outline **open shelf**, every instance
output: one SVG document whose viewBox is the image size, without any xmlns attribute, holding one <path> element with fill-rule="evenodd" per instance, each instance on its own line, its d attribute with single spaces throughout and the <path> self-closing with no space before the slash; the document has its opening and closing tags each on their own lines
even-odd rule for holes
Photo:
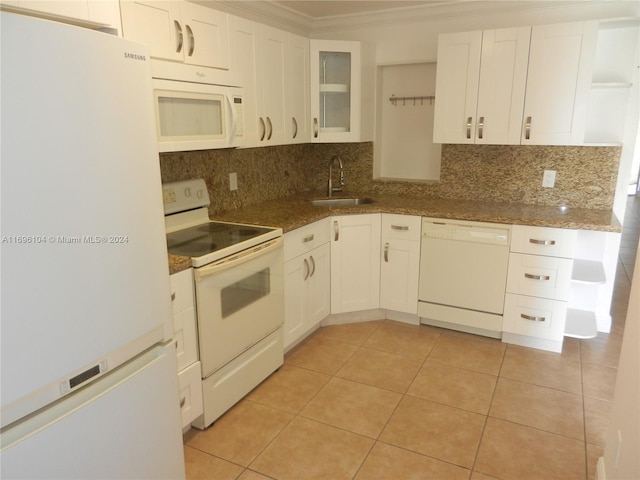
<svg viewBox="0 0 640 480">
<path fill-rule="evenodd" d="M 595 338 L 597 335 L 597 323 L 595 313 L 590 311 L 574 309 L 568 309 L 566 319 L 564 336 L 581 339 Z"/>
<path fill-rule="evenodd" d="M 606 283 L 606 278 L 604 268 L 601 262 L 581 259 L 574 259 L 571 281 L 578 283 L 596 285 Z"/>
</svg>

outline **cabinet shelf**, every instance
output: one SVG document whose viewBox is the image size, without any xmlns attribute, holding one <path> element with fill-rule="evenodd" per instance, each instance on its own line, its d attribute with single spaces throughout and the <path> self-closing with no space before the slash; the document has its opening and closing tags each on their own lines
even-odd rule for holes
<svg viewBox="0 0 640 480">
<path fill-rule="evenodd" d="M 595 338 L 597 335 L 597 320 L 594 312 L 584 310 L 572 309 L 568 309 L 567 311 L 564 336 L 581 339 Z"/>
<path fill-rule="evenodd" d="M 319 91 L 320 89 L 320 93 L 329 94 L 340 94 L 348 92 L 348 84 L 320 84 Z"/>
<path fill-rule="evenodd" d="M 601 262 L 581 259 L 575 259 L 574 261 L 571 279 L 574 282 L 578 283 L 595 285 L 604 284 L 606 281 L 606 277 L 604 268 Z"/>
</svg>

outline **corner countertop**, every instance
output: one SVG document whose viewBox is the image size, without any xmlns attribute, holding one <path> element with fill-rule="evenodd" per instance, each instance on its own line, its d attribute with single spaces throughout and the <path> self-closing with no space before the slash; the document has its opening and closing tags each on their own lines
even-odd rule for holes
<svg viewBox="0 0 640 480">
<path fill-rule="evenodd" d="M 312 206 L 308 200 L 312 198 L 323 198 L 321 194 L 303 193 L 216 214 L 211 219 L 216 220 L 280 227 L 287 232 L 324 218 L 335 215 L 366 213 L 389 213 L 506 224 L 512 224 L 616 232 L 621 232 L 622 226 L 612 211 L 575 208 L 565 208 L 512 203 L 479 202 L 428 197 L 421 197 L 382 195 L 377 194 L 335 195 L 334 198 L 346 197 L 373 198 L 373 203 L 347 207 L 324 207 Z"/>
<path fill-rule="evenodd" d="M 516 225 L 525 225 L 611 232 L 622 232 L 622 227 L 612 210 L 599 210 L 576 208 L 565 208 L 514 203 L 480 202 L 430 197 L 416 197 L 401 195 L 383 195 L 379 194 L 353 193 L 335 195 L 334 198 L 348 197 L 369 198 L 374 199 L 373 203 L 347 207 L 324 207 L 312 206 L 308 201 L 313 198 L 325 198 L 323 194 L 316 192 L 306 192 L 290 196 L 267 201 L 233 210 L 218 213 L 212 216 L 212 220 L 281 227 L 285 233 L 330 216 L 339 215 L 373 213 L 388 213 Z M 170 270 L 172 274 L 190 267 L 190 258 L 169 255 Z"/>
</svg>

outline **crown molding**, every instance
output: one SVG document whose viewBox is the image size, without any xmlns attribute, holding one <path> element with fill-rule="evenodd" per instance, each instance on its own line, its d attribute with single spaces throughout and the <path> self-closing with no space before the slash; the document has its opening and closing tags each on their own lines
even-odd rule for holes
<svg viewBox="0 0 640 480">
<path fill-rule="evenodd" d="M 542 10 L 557 10 L 565 8 L 588 8 L 590 12 L 608 12 L 629 19 L 640 18 L 640 2 L 625 0 L 555 0 L 551 1 L 531 0 L 446 0 L 427 4 L 359 14 L 340 15 L 316 18 L 302 14 L 271 0 L 190 0 L 196 3 L 309 37 L 320 36 L 327 33 L 374 27 L 380 27 L 399 24 L 436 21 L 478 15 L 487 15 L 523 13 Z"/>
</svg>

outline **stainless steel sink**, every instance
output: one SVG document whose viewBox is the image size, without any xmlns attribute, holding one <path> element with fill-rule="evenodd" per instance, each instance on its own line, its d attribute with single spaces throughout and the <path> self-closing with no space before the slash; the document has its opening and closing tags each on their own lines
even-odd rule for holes
<svg viewBox="0 0 640 480">
<path fill-rule="evenodd" d="M 370 198 L 325 198 L 321 199 L 315 199 L 308 201 L 314 206 L 330 207 L 345 206 L 355 206 L 374 203 L 374 200 Z"/>
</svg>

